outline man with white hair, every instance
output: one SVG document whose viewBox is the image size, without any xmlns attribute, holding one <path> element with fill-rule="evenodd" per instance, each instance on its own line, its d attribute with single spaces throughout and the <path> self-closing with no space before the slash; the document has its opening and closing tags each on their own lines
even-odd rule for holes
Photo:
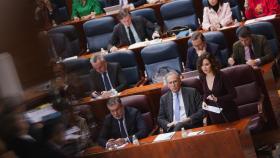
<svg viewBox="0 0 280 158">
<path fill-rule="evenodd" d="M 181 75 L 174 71 L 172 71 L 165 75 L 164 79 L 169 89 L 169 91 L 163 95 L 160 99 L 160 107 L 158 117 L 158 122 L 161 128 L 166 132 L 175 131 L 179 130 L 184 127 L 186 129 L 202 126 L 203 124 L 203 118 L 205 114 L 202 108 L 202 97 L 196 89 L 188 87 L 182 87 L 181 82 Z"/>
<path fill-rule="evenodd" d="M 126 79 L 123 74 L 120 65 L 117 63 L 109 63 L 104 59 L 103 55 L 99 53 L 95 53 L 91 58 L 90 61 L 93 68 L 90 73 L 93 84 L 93 92 L 92 94 L 95 98 L 98 93 L 104 94 L 108 92 L 112 89 L 114 89 L 119 92 L 123 90 L 127 87 L 127 83 Z"/>
</svg>

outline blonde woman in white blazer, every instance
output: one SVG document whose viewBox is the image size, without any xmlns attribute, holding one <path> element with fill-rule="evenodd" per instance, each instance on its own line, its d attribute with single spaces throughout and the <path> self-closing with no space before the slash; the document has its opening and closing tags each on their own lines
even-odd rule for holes
<svg viewBox="0 0 280 158">
<path fill-rule="evenodd" d="M 223 0 L 208 0 L 208 6 L 206 7 L 204 7 L 203 18 L 202 27 L 204 30 L 215 31 L 222 27 L 231 25 L 232 24 L 233 24 L 231 8 L 229 3 L 224 3 Z"/>
</svg>

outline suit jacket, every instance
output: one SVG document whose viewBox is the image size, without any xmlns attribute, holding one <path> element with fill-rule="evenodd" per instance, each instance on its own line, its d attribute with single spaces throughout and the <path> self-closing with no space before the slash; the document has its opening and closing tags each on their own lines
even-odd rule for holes
<svg viewBox="0 0 280 158">
<path fill-rule="evenodd" d="M 146 38 L 151 39 L 152 39 L 152 33 L 155 31 L 160 31 L 160 27 L 152 23 L 146 19 L 142 17 L 138 16 L 134 17 L 132 17 L 132 23 L 141 41 L 144 41 Z M 130 42 L 126 32 L 125 27 L 122 23 L 118 23 L 114 28 L 111 40 L 110 41 L 108 47 L 108 51 L 113 46 L 119 47 L 123 46 L 127 46 L 130 45 Z"/>
<path fill-rule="evenodd" d="M 117 63 L 107 63 L 107 71 L 111 82 L 113 87 L 119 92 L 125 89 L 128 85 L 124 75 L 123 74 L 119 64 Z M 93 68 L 90 73 L 92 82 L 92 90 L 95 91 L 102 92 L 100 91 L 105 91 L 105 89 L 104 84 L 102 79 L 102 75 L 95 70 Z"/>
<path fill-rule="evenodd" d="M 190 70 L 195 70 L 198 68 L 196 67 L 198 56 L 194 47 L 190 47 L 189 49 L 188 47 L 187 53 L 186 68 Z M 222 63 L 222 59 L 220 49 L 219 51 L 219 46 L 217 44 L 213 43 L 206 43 L 206 51 L 209 53 L 213 54 L 218 60 L 219 61 Z"/>
<path fill-rule="evenodd" d="M 256 58 L 260 58 L 261 62 L 260 65 L 262 65 L 268 63 L 273 60 L 273 56 L 272 51 L 269 45 L 265 36 L 261 35 L 252 35 L 252 38 L 253 50 L 255 54 Z M 232 56 L 235 61 L 235 65 L 242 64 L 246 64 L 245 56 L 245 52 L 244 47 L 241 43 L 242 42 L 238 41 L 234 43 L 233 48 L 233 52 Z"/>
<path fill-rule="evenodd" d="M 203 121 L 204 111 L 201 106 L 202 106 L 202 98 L 198 91 L 196 89 L 188 87 L 183 87 L 181 88 L 183 100 L 187 117 L 190 117 L 192 121 L 191 122 L 191 128 L 198 127 L 203 125 Z M 158 117 L 158 122 L 161 128 L 162 127 L 166 132 L 167 130 L 167 124 L 173 121 L 173 96 L 171 91 L 170 90 L 160 98 L 160 107 Z"/>
<path fill-rule="evenodd" d="M 125 123 L 130 140 L 131 140 L 132 135 L 135 135 L 138 139 L 143 138 L 147 136 L 148 134 L 148 132 L 147 127 L 143 118 L 141 114 L 137 109 L 129 107 L 125 107 Z M 112 138 L 114 139 L 121 138 L 121 135 L 119 127 L 118 120 L 114 118 L 111 114 L 110 114 L 105 117 L 104 123 L 99 135 L 98 142 L 101 146 L 105 147 L 108 140 Z"/>
</svg>

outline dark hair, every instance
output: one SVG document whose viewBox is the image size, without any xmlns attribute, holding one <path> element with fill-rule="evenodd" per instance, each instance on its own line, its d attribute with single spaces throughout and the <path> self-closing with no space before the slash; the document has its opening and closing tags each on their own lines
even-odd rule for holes
<svg viewBox="0 0 280 158">
<path fill-rule="evenodd" d="M 120 104 L 122 104 L 120 98 L 118 97 L 115 97 L 111 98 L 108 100 L 106 105 L 108 106 L 112 106 L 118 104 L 122 105 Z"/>
<path fill-rule="evenodd" d="M 250 27 L 244 26 L 240 26 L 237 30 L 236 34 L 237 34 L 238 37 L 246 38 L 247 37 L 251 37 L 251 33 L 252 34 L 250 29 L 248 28 Z"/>
<path fill-rule="evenodd" d="M 197 63 L 197 68 L 198 72 L 202 75 L 204 75 L 204 73 L 201 68 L 203 63 L 203 60 L 206 59 L 210 62 L 211 66 L 211 68 L 213 72 L 214 76 L 220 69 L 220 65 L 219 63 L 213 55 L 207 52 L 203 54 L 198 58 Z"/>
<path fill-rule="evenodd" d="M 130 13 L 128 8 L 123 8 L 125 9 L 121 9 L 118 14 L 117 17 L 118 20 L 121 20 L 125 17 L 130 16 Z"/>
<path fill-rule="evenodd" d="M 204 36 L 201 32 L 197 31 L 195 31 L 191 36 L 190 40 L 193 41 L 193 40 L 202 39 L 200 40 L 205 41 L 205 37 Z"/>
<path fill-rule="evenodd" d="M 222 0 L 218 0 L 218 4 L 221 5 L 225 2 Z M 214 7 L 210 5 L 209 0 L 207 0 L 207 3 L 209 8 L 213 8 Z"/>
</svg>

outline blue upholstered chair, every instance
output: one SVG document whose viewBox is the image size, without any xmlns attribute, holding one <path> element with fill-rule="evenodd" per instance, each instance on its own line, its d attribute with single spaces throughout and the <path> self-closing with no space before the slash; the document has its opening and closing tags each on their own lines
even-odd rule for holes
<svg viewBox="0 0 280 158">
<path fill-rule="evenodd" d="M 50 34 L 57 33 L 63 33 L 68 39 L 70 43 L 71 50 L 73 55 L 79 55 L 82 51 L 80 47 L 80 43 L 79 38 L 77 31 L 73 25 L 67 25 L 63 26 L 60 26 L 53 28 L 47 32 Z"/>
<path fill-rule="evenodd" d="M 111 39 L 112 34 L 115 24 L 113 17 L 108 16 L 110 17 L 105 17 L 91 20 L 83 24 L 83 26 L 84 30 L 88 45 L 88 49 L 92 52 L 95 52 L 100 51 L 101 47 L 102 48 L 106 49 L 110 39 Z"/>
<path fill-rule="evenodd" d="M 230 53 L 229 52 L 228 45 L 227 47 L 226 39 L 223 33 L 218 31 L 213 31 L 211 32 L 207 32 L 202 34 L 204 35 L 206 42 L 208 42 L 213 43 L 219 45 L 219 47 L 221 54 L 221 59 L 222 57 L 221 61 L 222 66 L 226 66 L 227 65 L 227 61 Z M 192 46 L 191 40 L 188 40 L 188 47 Z"/>
<path fill-rule="evenodd" d="M 65 69 L 66 73 L 75 73 L 79 75 L 89 74 L 90 70 L 92 67 L 90 63 L 89 59 L 78 58 L 78 59 L 69 60 L 63 61 L 64 66 L 65 64 Z"/>
<path fill-rule="evenodd" d="M 194 7 L 193 2 L 193 0 L 175 0 L 177 1 L 172 1 L 161 6 L 160 11 L 162 17 L 164 22 L 164 26 L 166 31 L 178 26 L 187 26 L 191 28 L 192 30 L 196 30 L 197 29 L 199 25 L 197 20 L 197 16 L 196 16 Z"/>
<path fill-rule="evenodd" d="M 70 18 L 67 7 L 65 6 L 58 8 L 57 14 L 59 21 L 59 23 L 64 22 L 70 19 Z"/>
<path fill-rule="evenodd" d="M 181 60 L 179 54 L 178 48 L 176 43 L 172 41 L 173 42 L 170 42 L 158 44 L 148 46 L 142 49 L 141 54 L 141 56 L 143 60 L 147 75 L 148 80 L 151 81 L 155 75 L 160 69 L 161 68 L 168 68 L 181 72 L 182 70 Z"/>
<path fill-rule="evenodd" d="M 131 12 L 131 15 L 134 16 L 141 16 L 145 18 L 150 21 L 150 22 L 158 24 L 156 23 L 158 23 L 155 13 L 154 9 L 150 8 L 145 8 L 143 9 L 135 10 Z"/>
<path fill-rule="evenodd" d="M 58 56 L 56 57 L 60 57 L 64 59 L 65 58 L 70 57 L 74 55 L 72 51 L 71 50 L 70 42 L 66 36 L 62 33 L 51 33 L 53 34 L 48 34 L 49 38 L 54 49 L 50 48 L 51 51 L 56 51 L 51 53 L 54 53 Z"/>
<path fill-rule="evenodd" d="M 240 22 L 241 20 L 242 22 L 242 18 L 241 11 L 238 5 L 238 0 L 224 0 L 224 2 L 229 2 L 230 4 L 231 9 L 232 13 L 232 18 L 234 19 L 238 19 L 236 20 Z M 202 0 L 203 6 L 208 6 L 208 0 Z"/>
<path fill-rule="evenodd" d="M 140 79 L 141 77 L 140 75 L 138 66 L 134 52 L 130 51 L 124 51 L 122 52 L 116 52 L 108 54 L 105 56 L 105 60 L 109 62 L 116 62 L 120 64 L 123 72 L 126 77 L 127 81 L 130 86 L 134 86 Z"/>
</svg>

